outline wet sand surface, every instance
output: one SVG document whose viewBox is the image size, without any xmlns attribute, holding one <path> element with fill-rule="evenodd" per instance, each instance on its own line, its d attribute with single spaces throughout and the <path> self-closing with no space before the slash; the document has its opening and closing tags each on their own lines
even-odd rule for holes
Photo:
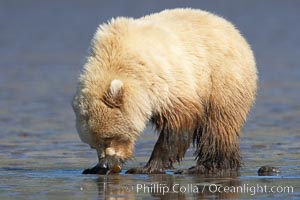
<svg viewBox="0 0 300 200">
<path fill-rule="evenodd" d="M 300 28 L 298 24 L 300 20 L 299 8 L 300 1 L 243 1 L 201 2 L 183 1 L 179 4 L 172 1 L 156 2 L 132 1 L 45 1 L 28 1 L 1 1 L 0 12 L 0 167 L 0 199 L 174 199 L 293 199 L 300 199 L 300 53 Z M 152 12 L 174 7 L 188 7 L 201 8 L 221 15 L 233 22 L 241 31 L 252 46 L 256 56 L 260 80 L 257 101 L 244 128 L 240 142 L 244 165 L 237 176 L 220 177 L 175 175 L 170 171 L 165 175 L 126 175 L 123 170 L 121 174 L 108 176 L 98 175 L 81 175 L 82 170 L 96 163 L 96 152 L 80 141 L 75 129 L 75 118 L 70 105 L 71 99 L 75 91 L 77 77 L 83 64 L 90 40 L 98 24 L 106 21 L 114 16 L 130 16 L 137 17 Z M 157 136 L 149 127 L 142 135 L 136 146 L 135 157 L 123 169 L 144 165 L 150 155 Z M 278 167 L 282 172 L 276 176 L 257 176 L 257 170 L 264 165 Z M 194 164 L 192 147 L 179 168 L 187 168 Z M 229 193 L 224 191 L 225 185 L 232 189 Z"/>
</svg>

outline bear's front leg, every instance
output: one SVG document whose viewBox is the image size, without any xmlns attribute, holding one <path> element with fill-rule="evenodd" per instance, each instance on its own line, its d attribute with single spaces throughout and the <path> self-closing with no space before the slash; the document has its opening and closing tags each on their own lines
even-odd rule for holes
<svg viewBox="0 0 300 200">
<path fill-rule="evenodd" d="M 149 160 L 145 166 L 136 168 L 129 169 L 126 173 L 135 174 L 158 174 L 165 173 L 165 169 L 174 169 L 173 164 L 175 162 L 180 162 L 184 156 L 186 151 L 190 145 L 191 139 L 190 134 L 186 133 L 187 134 L 177 134 L 167 130 L 163 129 L 160 134 L 158 140 L 155 145 L 154 149 Z"/>
<path fill-rule="evenodd" d="M 168 153 L 167 149 L 164 149 L 161 137 L 160 136 L 156 144 L 149 160 L 145 166 L 143 167 L 138 167 L 129 169 L 126 173 L 133 174 L 161 174 L 165 173 L 165 169 L 173 169 L 172 161 L 173 160 L 169 159 L 169 151 Z"/>
</svg>

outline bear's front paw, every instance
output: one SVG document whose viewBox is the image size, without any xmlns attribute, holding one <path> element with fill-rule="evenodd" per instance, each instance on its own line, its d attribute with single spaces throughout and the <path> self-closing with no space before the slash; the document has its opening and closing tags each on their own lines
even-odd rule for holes
<svg viewBox="0 0 300 200">
<path fill-rule="evenodd" d="M 136 168 L 132 168 L 126 171 L 126 174 L 165 174 L 165 170 L 161 169 L 154 168 L 148 167 L 138 167 Z"/>
<path fill-rule="evenodd" d="M 174 174 L 205 174 L 207 170 L 203 165 L 198 165 L 200 166 L 195 166 L 191 167 L 188 169 L 183 169 L 175 171 Z"/>
<path fill-rule="evenodd" d="M 209 175 L 226 176 L 235 176 L 239 175 L 239 173 L 237 169 L 228 169 L 212 168 L 208 168 L 203 165 L 198 165 L 196 166 L 191 167 L 188 169 L 178 170 L 173 173 L 176 174 L 202 174 Z"/>
</svg>

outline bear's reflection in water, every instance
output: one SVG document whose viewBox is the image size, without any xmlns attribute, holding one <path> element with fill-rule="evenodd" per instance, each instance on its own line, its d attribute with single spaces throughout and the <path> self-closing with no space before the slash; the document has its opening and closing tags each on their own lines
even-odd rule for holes
<svg viewBox="0 0 300 200">
<path fill-rule="evenodd" d="M 115 175 L 106 176 L 100 175 L 96 181 L 98 188 L 99 199 L 105 199 L 107 200 L 116 199 L 120 200 L 125 199 L 151 199 L 155 198 L 162 199 L 204 199 L 239 199 L 241 191 L 241 183 L 239 179 L 234 177 L 228 178 L 219 177 L 191 176 L 183 176 L 181 175 L 177 176 L 170 174 L 140 175 L 138 176 L 117 174 Z"/>
</svg>

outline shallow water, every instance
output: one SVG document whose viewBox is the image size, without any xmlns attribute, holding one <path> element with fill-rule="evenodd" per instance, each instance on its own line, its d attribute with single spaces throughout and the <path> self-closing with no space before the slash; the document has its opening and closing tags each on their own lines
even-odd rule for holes
<svg viewBox="0 0 300 200">
<path fill-rule="evenodd" d="M 31 0 L 27 1 L 2 1 L 0 8 L 0 136 L 0 199 L 181 199 L 197 198 L 214 199 L 248 199 L 276 199 L 300 198 L 300 82 L 300 45 L 299 41 L 300 27 L 296 26 L 300 19 L 298 10 L 300 3 L 293 1 L 273 1 L 254 2 L 226 1 L 219 3 L 209 1 L 198 3 L 165 1 L 159 4 L 139 1 L 114 2 L 88 1 L 72 1 L 72 5 L 67 1 L 55 1 L 43 2 Z M 122 174 L 108 176 L 96 175 L 81 175 L 82 170 L 96 163 L 96 153 L 80 141 L 75 129 L 74 118 L 70 104 L 71 98 L 75 91 L 76 80 L 88 48 L 89 41 L 98 24 L 118 15 L 137 16 L 171 7 L 193 7 L 205 9 L 220 14 L 236 24 L 252 46 L 255 53 L 260 74 L 260 87 L 256 103 L 246 124 L 240 141 L 244 164 L 238 176 L 224 177 L 173 175 L 171 170 L 167 175 L 130 175 Z M 151 129 L 147 129 L 137 143 L 135 158 L 126 165 L 124 169 L 134 166 L 141 166 L 147 161 L 157 137 Z M 266 164 L 279 167 L 282 173 L 277 176 L 257 176 L 258 168 Z M 178 168 L 189 168 L 194 163 L 192 157 L 193 149 L 189 149 L 185 160 Z M 225 192 L 227 185 L 230 190 Z"/>
</svg>

